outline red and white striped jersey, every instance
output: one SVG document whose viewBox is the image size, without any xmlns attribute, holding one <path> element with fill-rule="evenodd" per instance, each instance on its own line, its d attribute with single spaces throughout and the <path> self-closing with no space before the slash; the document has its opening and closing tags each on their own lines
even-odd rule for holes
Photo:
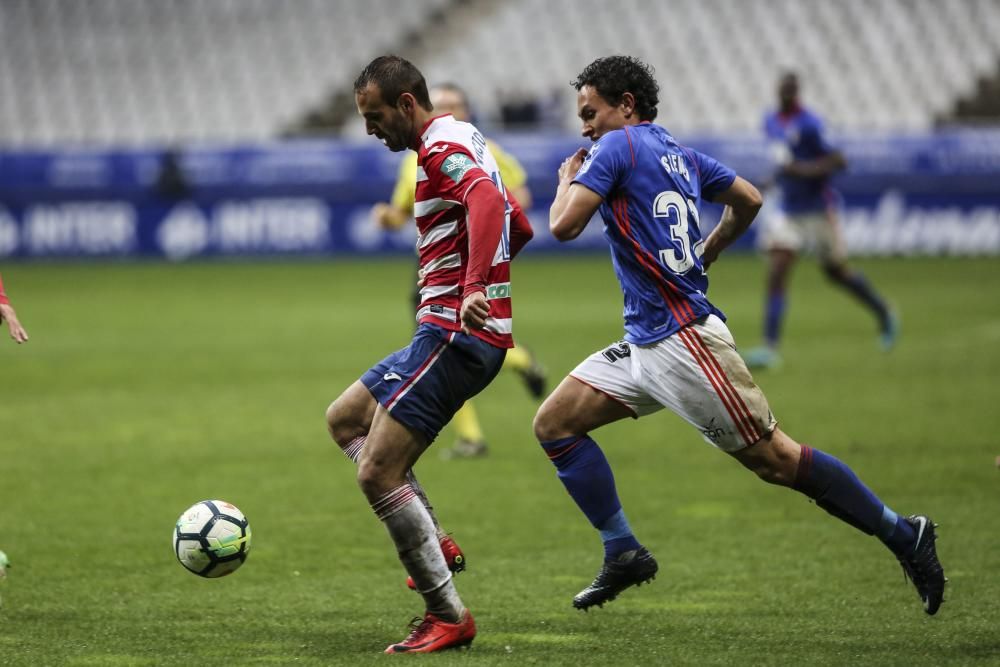
<svg viewBox="0 0 1000 667">
<path fill-rule="evenodd" d="M 522 215 L 517 202 L 507 194 L 500 177 L 498 166 L 481 133 L 470 123 L 457 121 L 450 114 L 432 118 L 422 131 L 418 154 L 414 214 L 418 232 L 417 246 L 422 286 L 420 293 L 421 300 L 416 316 L 418 323 L 430 322 L 452 331 L 461 330 L 459 316 L 470 258 L 467 198 L 472 186 L 484 180 L 492 181 L 506 202 L 501 237 L 486 276 L 485 292 L 491 306 L 484 330 L 472 331 L 473 335 L 500 348 L 513 348 L 510 273 L 510 221 L 512 215 Z"/>
</svg>

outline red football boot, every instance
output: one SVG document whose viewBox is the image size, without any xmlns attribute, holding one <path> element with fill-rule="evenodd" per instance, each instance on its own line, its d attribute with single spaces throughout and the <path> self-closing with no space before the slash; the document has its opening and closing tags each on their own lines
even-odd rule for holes
<svg viewBox="0 0 1000 667">
<path fill-rule="evenodd" d="M 406 639 L 399 643 L 388 646 L 384 652 L 388 654 L 401 653 L 428 653 L 470 645 L 476 635 L 476 628 L 474 620 L 470 612 L 466 608 L 460 621 L 456 623 L 449 623 L 428 612 L 422 621 L 417 624 L 418 619 L 413 619 L 412 630 Z"/>
<path fill-rule="evenodd" d="M 466 561 L 463 552 L 454 540 L 449 535 L 445 535 L 440 538 L 440 547 L 449 569 L 453 573 L 458 573 L 465 570 L 466 566 Z M 407 577 L 407 586 L 412 590 L 416 590 L 415 584 L 412 577 Z"/>
</svg>

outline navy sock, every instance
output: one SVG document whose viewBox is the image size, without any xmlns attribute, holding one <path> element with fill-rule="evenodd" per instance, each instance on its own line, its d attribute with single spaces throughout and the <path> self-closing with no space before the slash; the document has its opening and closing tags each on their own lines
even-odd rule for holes
<svg viewBox="0 0 1000 667">
<path fill-rule="evenodd" d="M 885 327 L 888 316 L 888 309 L 882 298 L 878 295 L 862 273 L 858 271 L 853 271 L 837 282 L 875 313 L 879 320 L 880 326 Z"/>
<path fill-rule="evenodd" d="M 849 467 L 834 457 L 803 445 L 794 488 L 815 500 L 818 505 L 832 515 L 870 535 L 876 535 L 891 550 L 898 555 L 913 545 L 916 535 L 911 525 L 885 505 L 872 491 L 865 486 Z"/>
<path fill-rule="evenodd" d="M 600 531 L 605 548 L 605 558 L 613 558 L 623 552 L 640 547 L 629 526 L 617 494 L 613 473 L 600 447 L 587 434 L 541 443 L 544 450 L 557 469 L 557 475 L 573 499 L 594 527 Z"/>
<path fill-rule="evenodd" d="M 766 307 L 765 328 L 765 340 L 769 346 L 776 347 L 780 339 L 782 325 L 786 304 L 785 295 L 783 291 L 778 292 L 773 292 L 768 295 Z"/>
</svg>

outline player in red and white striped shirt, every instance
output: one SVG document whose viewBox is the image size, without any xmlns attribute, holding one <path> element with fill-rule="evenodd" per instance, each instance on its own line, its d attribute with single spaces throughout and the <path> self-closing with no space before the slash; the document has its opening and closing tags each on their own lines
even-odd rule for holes
<svg viewBox="0 0 1000 667">
<path fill-rule="evenodd" d="M 7 323 L 10 335 L 18 344 L 25 342 L 29 339 L 28 334 L 18 320 L 16 313 L 7 296 L 4 291 L 2 280 L 0 277 L 0 321 L 6 321 Z"/>
<path fill-rule="evenodd" d="M 419 154 L 415 205 L 422 298 L 416 315 L 419 325 L 410 344 L 382 360 L 347 389 L 326 411 L 330 433 L 344 451 L 359 463 L 358 482 L 378 517 L 385 523 L 404 565 L 426 603 L 425 620 L 402 642 L 388 646 L 386 653 L 429 652 L 470 643 L 476 634 L 475 622 L 456 592 L 434 520 L 409 470 L 463 403 L 486 387 L 499 371 L 508 348 L 513 347 L 510 272 L 510 261 L 531 237 L 531 227 L 516 201 L 507 192 L 482 134 L 473 125 L 457 121 L 450 115 L 434 115 L 423 76 L 411 63 L 394 55 L 374 59 L 355 81 L 355 101 L 369 134 L 378 137 L 391 151 L 414 150 Z"/>
</svg>

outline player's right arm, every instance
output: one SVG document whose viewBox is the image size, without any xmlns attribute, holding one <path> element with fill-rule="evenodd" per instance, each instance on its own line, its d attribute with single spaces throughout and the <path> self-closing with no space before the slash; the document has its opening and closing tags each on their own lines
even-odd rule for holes
<svg viewBox="0 0 1000 667">
<path fill-rule="evenodd" d="M 8 326 L 10 336 L 19 344 L 28 341 L 28 334 L 20 323 L 14 310 L 7 296 L 4 291 L 2 280 L 0 278 L 0 321 L 6 321 Z"/>
<path fill-rule="evenodd" d="M 580 149 L 564 161 L 559 170 L 559 186 L 550 211 L 550 231 L 557 240 L 566 241 L 574 239 L 581 233 L 602 203 L 617 187 L 628 179 L 634 167 L 634 158 L 627 129 L 607 133 L 587 151 Z"/>
<path fill-rule="evenodd" d="M 562 162 L 559 171 L 559 183 L 556 194 L 550 209 L 550 231 L 557 240 L 565 242 L 574 239 L 580 234 L 599 207 L 603 199 L 599 194 L 574 181 L 587 155 L 586 151 L 582 148 Z"/>
</svg>

